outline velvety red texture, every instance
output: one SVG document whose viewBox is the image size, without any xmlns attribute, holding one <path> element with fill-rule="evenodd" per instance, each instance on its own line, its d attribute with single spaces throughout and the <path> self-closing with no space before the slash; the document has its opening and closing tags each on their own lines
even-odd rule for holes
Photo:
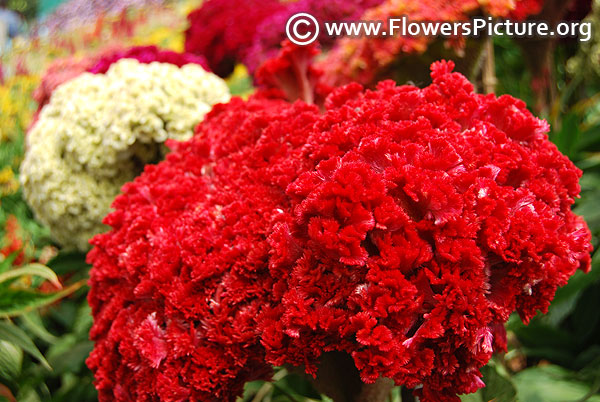
<svg viewBox="0 0 600 402">
<path fill-rule="evenodd" d="M 297 46 L 288 40 L 281 42 L 281 48 L 276 56 L 266 61 L 257 69 L 255 79 L 259 87 L 258 92 L 266 91 L 279 94 L 279 96 L 291 102 L 299 99 L 309 104 L 323 105 L 328 94 L 333 90 L 331 86 L 324 84 L 321 79 L 323 71 L 314 65 L 313 60 L 320 52 L 316 44 L 305 46 Z"/>
<path fill-rule="evenodd" d="M 95 237 L 87 260 L 92 264 L 89 299 L 95 320 L 90 334 L 96 345 L 87 362 L 95 374 L 100 401 L 234 401 L 246 381 L 269 377 L 272 365 L 303 365 L 313 375 L 321 355 L 329 350 L 351 354 L 364 382 L 372 382 L 382 375 L 408 387 L 423 386 L 417 391 L 424 402 L 459 401 L 457 394 L 473 392 L 484 385 L 478 369 L 489 361 L 493 351 L 506 348 L 504 323 L 515 309 L 526 322 L 539 310 L 546 311 L 555 291 L 578 269 L 590 269 L 590 231 L 570 208 L 579 192 L 580 171 L 547 140 L 548 123 L 531 116 L 524 103 L 509 96 L 477 95 L 465 77 L 452 71 L 451 61 L 432 65 L 432 84 L 424 89 L 383 81 L 372 92 L 353 84 L 335 90 L 326 100 L 323 114 L 314 106 L 258 97 L 217 105 L 198 127 L 196 135 L 186 143 L 171 143 L 173 151 L 164 162 L 149 167 L 132 183 L 126 184 L 105 221 L 113 230 Z"/>
</svg>

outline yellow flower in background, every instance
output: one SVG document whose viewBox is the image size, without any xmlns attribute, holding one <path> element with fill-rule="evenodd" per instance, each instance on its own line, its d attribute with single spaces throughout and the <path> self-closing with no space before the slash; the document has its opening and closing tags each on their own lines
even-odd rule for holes
<svg viewBox="0 0 600 402">
<path fill-rule="evenodd" d="M 181 0 L 177 5 L 177 11 L 178 11 L 180 15 L 186 16 L 191 12 L 202 5 L 202 0 Z"/>
<path fill-rule="evenodd" d="M 31 95 L 39 83 L 39 76 L 16 76 L 8 79 L 6 83 L 0 86 L 0 142 L 13 140 L 27 130 L 36 107 Z"/>
<path fill-rule="evenodd" d="M 252 79 L 249 74 L 247 68 L 242 64 L 237 64 L 234 69 L 231 75 L 225 80 L 232 94 L 239 96 L 246 99 L 254 92 L 254 88 L 252 84 Z"/>
<path fill-rule="evenodd" d="M 183 52 L 184 48 L 184 37 L 182 31 L 178 31 L 165 27 L 157 27 L 146 34 L 140 33 L 133 38 L 133 45 L 137 46 L 148 45 L 155 45 L 164 49 L 172 50 L 178 52 Z"/>
<path fill-rule="evenodd" d="M 0 172 L 0 197 L 11 195 L 17 192 L 19 187 L 19 183 L 13 172 L 12 168 L 9 166 L 5 166 Z"/>
</svg>

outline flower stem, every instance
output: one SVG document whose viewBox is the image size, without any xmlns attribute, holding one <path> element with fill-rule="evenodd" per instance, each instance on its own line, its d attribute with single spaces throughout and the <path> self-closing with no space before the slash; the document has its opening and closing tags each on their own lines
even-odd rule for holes
<svg viewBox="0 0 600 402">
<path fill-rule="evenodd" d="M 414 402 L 417 400 L 416 399 L 413 394 L 411 389 L 407 388 L 403 386 L 401 389 L 401 401 L 404 402 Z"/>
<path fill-rule="evenodd" d="M 385 402 L 394 384 L 392 380 L 387 378 L 380 378 L 372 384 L 367 384 L 362 381 L 351 357 L 347 354 L 339 352 L 330 352 L 322 355 L 316 378 L 313 382 L 313 384 L 319 392 L 323 393 L 331 398 L 336 402 Z"/>
<path fill-rule="evenodd" d="M 496 88 L 497 80 L 495 72 L 495 62 L 494 49 L 493 38 L 490 36 L 485 39 L 484 47 L 485 51 L 483 73 L 483 82 L 484 90 L 486 94 L 495 93 Z"/>
</svg>

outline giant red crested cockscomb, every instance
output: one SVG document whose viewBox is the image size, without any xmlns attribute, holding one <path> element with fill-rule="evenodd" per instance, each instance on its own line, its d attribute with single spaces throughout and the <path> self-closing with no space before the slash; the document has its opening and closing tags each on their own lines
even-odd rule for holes
<svg viewBox="0 0 600 402">
<path fill-rule="evenodd" d="M 283 9 L 284 5 L 277 0 L 250 0 L 241 2 L 233 0 L 207 0 L 197 9 L 191 12 L 188 16 L 189 26 L 185 33 L 185 51 L 204 56 L 207 60 L 210 68 L 218 75 L 222 77 L 228 76 L 233 70 L 236 63 L 243 60 L 249 47 L 251 46 L 257 26 L 267 17 Z"/>
<path fill-rule="evenodd" d="M 465 38 L 455 38 L 431 49 L 437 39 L 432 36 L 404 36 L 396 34 L 385 37 L 368 37 L 364 36 L 341 38 L 329 54 L 323 60 L 321 64 L 325 72 L 325 81 L 331 85 L 341 85 L 354 81 L 369 86 L 384 78 L 391 78 L 403 82 L 409 78 L 415 80 L 419 69 L 423 70 L 423 62 L 441 56 L 454 58 L 465 64 L 462 70 L 469 71 L 477 59 L 478 49 L 465 49 Z M 543 4 L 542 0 L 492 0 L 488 1 L 470 0 L 429 0 L 416 2 L 404 0 L 385 0 L 381 5 L 367 10 L 360 20 L 386 21 L 390 18 L 398 18 L 405 15 L 410 22 L 433 21 L 446 21 L 450 22 L 467 20 L 471 16 L 482 13 L 501 18 L 521 19 L 539 12 Z M 395 77 L 395 74 L 409 72 L 408 76 Z M 418 58 L 427 50 L 424 61 Z"/>
<path fill-rule="evenodd" d="M 323 114 L 314 106 L 255 97 L 246 102 L 239 99 L 215 107 L 188 142 L 171 144 L 174 150 L 160 165 L 148 166 L 140 177 L 125 186 L 105 221 L 113 230 L 93 238 L 90 302 L 95 319 L 90 337 L 97 343 L 87 362 L 95 374 L 100 400 L 228 401 L 239 395 L 245 381 L 268 377 L 271 365 L 293 365 L 315 375 L 326 356 L 348 356 L 366 385 L 384 377 L 416 390 L 423 402 L 458 401 L 456 394 L 473 392 L 483 386 L 478 369 L 506 345 L 503 324 L 514 310 L 527 322 L 537 311 L 546 311 L 557 287 L 565 284 L 576 269 L 589 270 L 590 234 L 584 222 L 569 210 L 579 192 L 579 170 L 547 140 L 548 123 L 533 117 L 522 102 L 509 96 L 477 95 L 465 77 L 452 71 L 452 62 L 433 64 L 431 85 L 423 89 L 382 81 L 373 92 L 353 83 L 328 95 Z"/>
</svg>

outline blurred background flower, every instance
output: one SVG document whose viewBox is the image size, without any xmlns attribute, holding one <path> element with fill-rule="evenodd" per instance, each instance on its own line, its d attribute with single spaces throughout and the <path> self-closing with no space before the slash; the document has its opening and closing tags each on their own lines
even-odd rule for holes
<svg viewBox="0 0 600 402">
<path fill-rule="evenodd" d="M 123 184 L 134 179 L 148 163 L 155 163 L 163 158 L 165 151 L 161 145 L 168 139 L 185 140 L 191 137 L 195 127 L 214 104 L 229 101 L 229 91 L 224 81 L 195 63 L 177 66 L 188 61 L 184 56 L 150 51 L 150 56 L 158 60 L 146 65 L 133 58 L 121 58 L 103 72 L 118 54 L 101 60 L 91 68 L 100 74 L 84 73 L 58 86 L 27 136 L 27 146 L 20 173 L 25 198 L 38 220 L 48 226 L 54 239 L 64 247 L 85 251 L 92 236 L 105 230 L 101 220 L 110 210 L 110 204 Z M 139 52 L 130 52 L 129 56 L 141 56 Z M 177 64 L 167 63 L 167 58 Z"/>
</svg>

